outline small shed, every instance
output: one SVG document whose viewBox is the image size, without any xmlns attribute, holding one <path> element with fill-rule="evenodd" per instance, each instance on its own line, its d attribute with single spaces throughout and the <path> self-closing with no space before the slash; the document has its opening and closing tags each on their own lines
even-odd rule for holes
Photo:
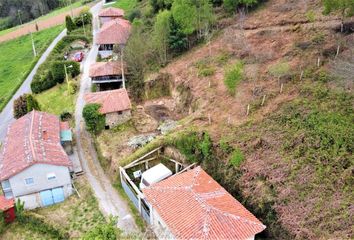
<svg viewBox="0 0 354 240">
<path fill-rule="evenodd" d="M 16 217 L 15 210 L 15 204 L 14 199 L 7 199 L 2 195 L 0 195 L 0 210 L 4 217 L 6 223 L 10 223 L 14 221 Z"/>
<path fill-rule="evenodd" d="M 70 127 L 68 122 L 60 122 L 60 141 L 62 146 L 67 154 L 69 154 L 69 155 L 73 153 L 73 149 L 72 142 L 73 141 L 72 134 Z"/>
</svg>

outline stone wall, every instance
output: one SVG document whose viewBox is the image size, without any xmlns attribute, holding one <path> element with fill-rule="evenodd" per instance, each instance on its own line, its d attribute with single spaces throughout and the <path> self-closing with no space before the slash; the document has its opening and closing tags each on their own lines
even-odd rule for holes
<svg viewBox="0 0 354 240">
<path fill-rule="evenodd" d="M 110 113 L 106 114 L 106 126 L 110 126 L 108 127 L 111 128 L 118 125 L 126 122 L 131 119 L 131 111 L 129 110 L 125 110 L 127 111 L 124 111 L 120 114 L 117 113 L 119 112 Z"/>
</svg>

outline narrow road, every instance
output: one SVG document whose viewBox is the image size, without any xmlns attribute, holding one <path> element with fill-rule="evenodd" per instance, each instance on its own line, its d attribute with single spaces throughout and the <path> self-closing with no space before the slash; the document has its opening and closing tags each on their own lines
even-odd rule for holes
<svg viewBox="0 0 354 240">
<path fill-rule="evenodd" d="M 91 140 L 91 136 L 86 132 L 82 116 L 82 112 L 84 105 L 84 94 L 90 92 L 90 86 L 89 69 L 91 64 L 96 62 L 96 57 L 98 53 L 98 47 L 95 43 L 95 37 L 99 29 L 98 18 L 98 14 L 103 5 L 103 1 L 91 8 L 91 12 L 93 15 L 93 33 L 94 35 L 93 46 L 87 55 L 83 67 L 83 72 L 80 85 L 80 89 L 76 104 L 75 118 L 76 124 L 75 129 L 77 144 L 78 154 L 89 182 L 99 203 L 99 206 L 102 212 L 107 216 L 118 216 L 118 227 L 126 234 L 137 233 L 139 232 L 126 201 L 121 197 L 113 187 L 110 181 L 104 172 L 98 160 L 96 152 Z M 85 154 L 85 149 L 88 153 L 89 157 Z M 83 138 L 86 144 L 84 146 Z"/>
<path fill-rule="evenodd" d="M 15 120 L 13 116 L 13 106 L 14 100 L 18 98 L 20 96 L 25 93 L 30 93 L 31 91 L 30 85 L 34 76 L 36 73 L 39 67 L 47 58 L 56 45 L 66 34 L 66 29 L 65 29 L 58 35 L 42 55 L 37 63 L 34 67 L 31 72 L 21 86 L 13 96 L 6 106 L 0 114 L 0 142 L 4 142 L 3 141 L 6 136 L 8 126 Z"/>
</svg>

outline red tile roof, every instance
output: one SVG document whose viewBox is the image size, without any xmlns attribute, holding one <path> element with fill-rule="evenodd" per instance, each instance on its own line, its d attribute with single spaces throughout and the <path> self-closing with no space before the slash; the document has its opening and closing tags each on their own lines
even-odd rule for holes
<svg viewBox="0 0 354 240">
<path fill-rule="evenodd" d="M 106 91 L 91 93 L 89 93 L 85 95 L 85 99 L 86 103 L 94 103 L 101 104 L 100 112 L 103 114 L 127 110 L 131 109 L 131 103 L 126 89 L 120 89 L 108 91 Z"/>
<path fill-rule="evenodd" d="M 97 44 L 126 44 L 127 41 L 130 35 L 131 29 L 131 25 L 129 21 L 122 19 L 114 19 L 104 24 L 98 34 L 97 39 Z"/>
<path fill-rule="evenodd" d="M 90 66 L 90 71 L 89 76 L 92 77 L 109 76 L 116 75 L 120 75 L 122 74 L 121 67 L 121 62 L 113 61 L 111 62 L 99 62 L 95 63 Z M 125 66 L 124 71 L 125 69 L 125 73 L 127 73 L 126 68 Z"/>
<path fill-rule="evenodd" d="M 43 112 L 33 111 L 18 119 L 9 126 L 6 138 L 0 154 L 0 180 L 7 179 L 12 176 L 35 164 L 48 164 L 62 166 L 69 166 L 72 164 L 60 143 L 60 122 L 57 116 Z"/>
<path fill-rule="evenodd" d="M 2 195 L 0 195 L 0 209 L 1 211 L 5 211 L 13 207 L 14 207 L 14 199 L 7 199 Z"/>
<path fill-rule="evenodd" d="M 100 12 L 98 16 L 101 17 L 123 17 L 124 15 L 124 10 L 123 10 L 119 8 L 115 8 L 109 7 L 110 8 L 102 9 Z"/>
<path fill-rule="evenodd" d="M 147 200 L 156 210 L 163 221 L 167 224 L 168 228 L 177 239 L 247 239 L 263 231 L 266 227 L 251 213 L 239 202 L 234 198 L 201 168 L 198 167 L 194 169 L 171 177 L 158 183 L 154 184 L 142 190 Z"/>
</svg>

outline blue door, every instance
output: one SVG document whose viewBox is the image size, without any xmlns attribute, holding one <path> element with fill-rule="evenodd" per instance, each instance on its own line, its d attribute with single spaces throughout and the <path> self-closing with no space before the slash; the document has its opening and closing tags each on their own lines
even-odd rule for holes
<svg viewBox="0 0 354 240">
<path fill-rule="evenodd" d="M 65 198 L 64 196 L 64 192 L 62 187 L 58 188 L 52 189 L 52 194 L 54 202 L 55 203 L 63 202 Z"/>
<path fill-rule="evenodd" d="M 52 197 L 52 192 L 51 190 L 48 190 L 40 192 L 40 195 L 43 206 L 49 206 L 54 204 L 53 195 Z"/>
</svg>

